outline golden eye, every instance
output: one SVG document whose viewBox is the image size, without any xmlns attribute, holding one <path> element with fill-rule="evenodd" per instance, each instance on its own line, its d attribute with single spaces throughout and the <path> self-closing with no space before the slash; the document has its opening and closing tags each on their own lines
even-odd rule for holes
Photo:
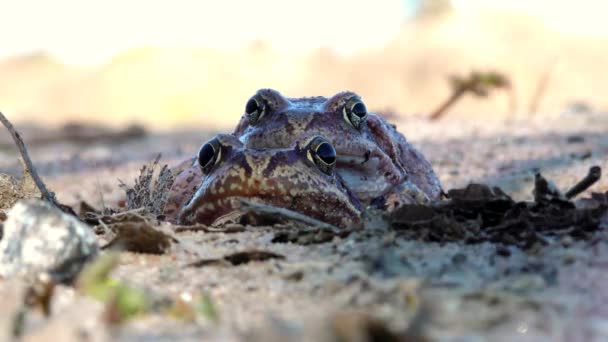
<svg viewBox="0 0 608 342">
<path fill-rule="evenodd" d="M 267 108 L 265 100 L 262 99 L 255 96 L 248 100 L 245 109 L 245 113 L 247 117 L 252 124 L 256 123 L 265 115 Z"/>
<path fill-rule="evenodd" d="M 318 136 L 313 138 L 307 147 L 309 156 L 311 156 L 312 160 L 319 169 L 326 174 L 331 175 L 334 169 L 336 161 L 336 152 L 334 148 L 328 141 L 321 137 Z"/>
<path fill-rule="evenodd" d="M 198 154 L 198 162 L 203 172 L 204 173 L 208 173 L 215 164 L 221 160 L 221 146 L 217 138 L 214 138 L 200 147 Z"/>
<path fill-rule="evenodd" d="M 367 117 L 367 109 L 364 103 L 356 97 L 346 103 L 344 107 L 343 112 L 345 120 L 355 128 L 359 129 L 364 121 Z"/>
</svg>

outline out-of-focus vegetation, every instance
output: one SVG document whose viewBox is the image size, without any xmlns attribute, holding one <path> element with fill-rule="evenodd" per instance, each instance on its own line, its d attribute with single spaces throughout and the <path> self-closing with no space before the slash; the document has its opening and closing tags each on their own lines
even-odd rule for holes
<svg viewBox="0 0 608 342">
<path fill-rule="evenodd" d="M 511 111 L 514 111 L 516 103 L 511 91 L 512 89 L 508 78 L 497 72 L 482 72 L 472 71 L 468 77 L 452 76 L 449 79 L 452 90 L 451 94 L 446 101 L 441 104 L 437 109 L 433 111 L 429 117 L 432 120 L 436 120 L 443 116 L 447 111 L 451 107 L 464 95 L 469 93 L 479 98 L 484 98 L 488 97 L 491 90 L 496 89 L 505 89 L 510 92 L 512 98 L 511 105 Z"/>
<path fill-rule="evenodd" d="M 105 254 L 87 266 L 81 274 L 77 283 L 77 288 L 83 293 L 101 301 L 105 306 L 105 319 L 108 324 L 121 324 L 128 320 L 145 314 L 160 313 L 178 319 L 192 321 L 199 319 L 203 319 L 213 322 L 218 322 L 220 317 L 218 311 L 209 295 L 205 293 L 194 296 L 188 293 L 183 293 L 177 298 L 164 297 L 141 288 L 135 287 L 111 277 L 111 273 L 118 264 L 120 258 L 115 254 Z"/>
<path fill-rule="evenodd" d="M 463 13 L 444 11 L 434 15 L 426 15 L 404 24 L 398 36 L 381 48 L 371 48 L 349 55 L 325 47 L 306 52 L 292 52 L 260 41 L 237 50 L 197 48 L 136 48 L 126 51 L 100 66 L 82 67 L 66 65 L 42 52 L 0 60 L 0 105 L 5 114 L 17 122 L 34 121 L 46 124 L 59 124 L 77 118 L 118 126 L 136 121 L 157 129 L 180 127 L 232 128 L 242 113 L 244 102 L 259 88 L 272 87 L 291 97 L 322 95 L 328 96 L 343 90 L 352 90 L 361 94 L 370 109 L 395 112 L 404 115 L 417 113 L 427 116 L 453 92 L 444 79 L 449 75 L 466 75 L 475 70 L 496 70 L 508 78 L 512 87 L 511 92 L 498 92 L 481 100 L 471 96 L 463 96 L 450 111 L 450 116 L 462 118 L 504 119 L 512 115 L 526 118 L 530 109 L 541 114 L 562 112 L 569 104 L 583 102 L 596 109 L 608 109 L 608 99 L 601 89 L 608 89 L 608 64 L 608 38 L 555 32 L 533 17 L 499 12 L 479 12 Z"/>
</svg>

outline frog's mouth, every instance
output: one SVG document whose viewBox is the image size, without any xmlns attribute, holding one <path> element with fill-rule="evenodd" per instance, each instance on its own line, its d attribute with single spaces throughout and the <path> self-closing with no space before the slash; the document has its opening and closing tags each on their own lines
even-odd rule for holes
<svg viewBox="0 0 608 342">
<path fill-rule="evenodd" d="M 218 226 L 230 223 L 238 223 L 242 217 L 246 212 L 242 210 L 240 203 L 243 199 L 247 199 L 247 197 L 234 195 L 230 196 L 207 198 L 207 195 L 204 201 L 199 200 L 195 200 L 196 195 L 194 195 L 179 214 L 178 219 L 178 223 L 183 224 L 191 224 L 197 222 L 213 226 Z"/>
<path fill-rule="evenodd" d="M 355 193 L 357 197 L 363 200 L 378 197 L 385 193 L 391 188 L 401 183 L 404 179 L 404 175 L 385 154 L 371 152 L 358 155 L 338 155 L 336 168 L 336 172 L 341 176 L 348 187 Z"/>
<path fill-rule="evenodd" d="M 244 215 L 248 213 L 247 209 L 243 207 L 242 202 L 246 201 L 259 204 L 266 204 L 268 203 L 257 197 L 233 196 L 223 199 L 221 199 L 213 206 L 218 208 L 211 216 L 215 217 L 210 224 L 212 226 L 220 226 L 232 223 L 241 223 Z"/>
<path fill-rule="evenodd" d="M 388 182 L 396 184 L 400 183 L 402 175 L 395 163 L 388 155 L 378 148 L 367 148 L 370 146 L 362 146 L 357 145 L 351 146 L 345 151 L 338 148 L 336 169 L 339 173 L 346 171 L 359 174 L 365 177 L 375 177 L 386 178 Z"/>
<path fill-rule="evenodd" d="M 353 155 L 338 155 L 337 157 L 337 161 L 338 165 L 351 166 L 355 167 L 356 166 L 362 166 L 366 164 L 370 159 L 370 154 L 366 154 L 365 156 Z"/>
<path fill-rule="evenodd" d="M 242 223 L 242 217 L 250 212 L 244 207 L 243 202 L 266 205 L 290 210 L 337 226 L 344 227 L 358 220 L 360 208 L 343 203 L 344 199 L 340 199 L 335 196 L 309 194 L 307 197 L 289 196 L 289 201 L 277 194 L 259 193 L 255 195 L 230 194 L 220 197 L 202 197 L 195 203 L 189 203 L 180 214 L 178 220 L 179 224 L 192 224 L 196 222 L 214 226 L 219 226 L 231 223 Z"/>
</svg>

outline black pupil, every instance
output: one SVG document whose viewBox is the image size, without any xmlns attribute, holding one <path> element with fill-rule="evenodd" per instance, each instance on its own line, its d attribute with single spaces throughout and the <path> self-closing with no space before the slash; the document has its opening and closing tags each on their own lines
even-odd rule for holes
<svg viewBox="0 0 608 342">
<path fill-rule="evenodd" d="M 206 143 L 201 149 L 198 156 L 199 165 L 203 167 L 207 166 L 214 156 L 214 149 L 210 143 Z"/>
<path fill-rule="evenodd" d="M 257 111 L 258 109 L 258 104 L 256 100 L 255 99 L 251 99 L 247 102 L 246 106 L 246 110 L 245 108 L 247 114 L 251 114 Z"/>
<path fill-rule="evenodd" d="M 355 104 L 352 109 L 352 112 L 360 118 L 364 117 L 366 115 L 367 111 L 365 105 L 361 102 L 359 102 Z"/>
<path fill-rule="evenodd" d="M 329 144 L 325 142 L 322 142 L 318 147 L 316 151 L 318 157 L 322 160 L 327 164 L 332 164 L 335 162 L 336 158 L 336 153 L 333 147 Z"/>
</svg>

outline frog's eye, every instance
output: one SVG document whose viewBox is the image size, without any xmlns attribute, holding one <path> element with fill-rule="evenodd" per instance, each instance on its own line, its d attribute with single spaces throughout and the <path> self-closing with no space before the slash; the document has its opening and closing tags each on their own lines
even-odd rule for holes
<svg viewBox="0 0 608 342">
<path fill-rule="evenodd" d="M 336 161 L 336 152 L 334 148 L 328 141 L 321 137 L 314 137 L 308 145 L 307 150 L 308 148 L 307 155 L 308 159 L 314 162 L 320 170 L 327 174 L 332 174 Z"/>
<path fill-rule="evenodd" d="M 247 117 L 252 124 L 254 124 L 260 120 L 265 114 L 267 109 L 266 102 L 262 99 L 258 97 L 252 97 L 247 103 L 245 108 L 245 112 Z"/>
<path fill-rule="evenodd" d="M 367 116 L 367 110 L 365 105 L 362 101 L 357 98 L 353 98 L 353 99 L 347 102 L 344 107 L 343 112 L 344 117 L 346 121 L 354 127 L 359 129 Z"/>
<path fill-rule="evenodd" d="M 209 172 L 214 165 L 221 160 L 221 147 L 217 138 L 215 138 L 202 145 L 198 153 L 198 162 L 200 166 L 203 173 Z"/>
</svg>

